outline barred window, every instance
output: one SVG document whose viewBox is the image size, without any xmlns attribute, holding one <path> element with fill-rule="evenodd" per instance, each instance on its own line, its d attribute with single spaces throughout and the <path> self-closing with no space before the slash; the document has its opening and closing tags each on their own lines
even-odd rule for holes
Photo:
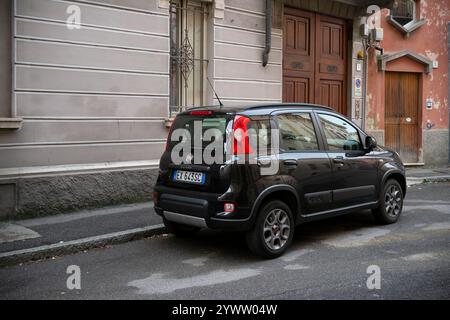
<svg viewBox="0 0 450 320">
<path fill-rule="evenodd" d="M 181 108 L 186 107 L 196 106 L 204 104 L 204 94 L 206 91 L 206 73 L 207 69 L 206 48 L 206 29 L 208 12 L 207 3 L 201 1 L 185 0 L 170 0 L 170 48 L 171 52 L 170 71 L 170 99 L 171 113 L 179 111 Z"/>
<path fill-rule="evenodd" d="M 416 4 L 414 0 L 396 0 L 391 11 L 392 20 L 393 19 L 399 23 L 400 25 L 404 26 L 415 20 L 415 12 Z"/>
</svg>

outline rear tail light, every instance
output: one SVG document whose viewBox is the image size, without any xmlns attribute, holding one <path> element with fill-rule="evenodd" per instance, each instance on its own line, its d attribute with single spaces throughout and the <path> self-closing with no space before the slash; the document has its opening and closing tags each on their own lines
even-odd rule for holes
<svg viewBox="0 0 450 320">
<path fill-rule="evenodd" d="M 168 151 L 168 150 L 170 143 L 169 139 L 170 139 L 173 129 L 174 124 L 176 120 L 176 117 L 175 117 L 169 129 L 168 135 L 166 140 L 164 150 L 167 151 Z"/>
<path fill-rule="evenodd" d="M 155 191 L 152 193 L 153 202 L 156 204 L 158 202 L 159 198 L 159 193 Z"/>
<path fill-rule="evenodd" d="M 224 212 L 229 213 L 231 213 L 235 211 L 235 205 L 234 203 L 230 203 L 226 202 L 228 203 L 224 203 Z"/>
<path fill-rule="evenodd" d="M 233 155 L 244 154 L 252 154 L 252 149 L 250 145 L 248 128 L 251 122 L 250 118 L 243 116 L 238 115 L 234 118 L 233 127 L 234 140 L 233 147 Z"/>
</svg>

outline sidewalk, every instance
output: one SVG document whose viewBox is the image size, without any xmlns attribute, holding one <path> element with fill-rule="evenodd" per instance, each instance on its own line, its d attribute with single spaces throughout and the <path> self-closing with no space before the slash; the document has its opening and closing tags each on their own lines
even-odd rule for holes
<svg viewBox="0 0 450 320">
<path fill-rule="evenodd" d="M 153 211 L 153 202 L 111 207 L 68 214 L 31 219 L 23 220 L 0 222 L 0 266 L 7 265 L 72 253 L 106 245 L 124 242 L 157 234 L 163 231 L 162 219 Z"/>
<path fill-rule="evenodd" d="M 119 243 L 159 234 L 164 232 L 161 218 L 154 212 L 152 202 L 111 207 L 75 213 L 17 221 L 0 222 L 0 266 L 8 265 L 73 253 L 97 247 Z M 435 169 L 407 168 L 407 182 L 408 186 L 425 182 L 433 182 L 450 181 L 450 167 Z"/>
<path fill-rule="evenodd" d="M 450 181 L 450 167 L 439 168 L 429 169 L 413 167 L 409 168 L 407 166 L 406 170 L 407 186 L 418 184 L 426 182 L 441 182 Z"/>
</svg>

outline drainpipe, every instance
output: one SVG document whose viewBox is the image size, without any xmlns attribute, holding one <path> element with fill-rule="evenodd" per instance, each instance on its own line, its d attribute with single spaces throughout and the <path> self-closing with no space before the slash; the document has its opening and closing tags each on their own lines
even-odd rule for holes
<svg viewBox="0 0 450 320">
<path fill-rule="evenodd" d="M 449 134 L 449 140 L 448 163 L 450 166 L 450 111 L 449 113 L 449 120 L 448 124 Z M 448 23 L 448 52 L 450 52 L 450 23 Z M 448 94 L 449 100 L 447 101 L 450 101 L 450 80 L 448 80 Z M 447 57 L 449 62 L 448 67 L 449 73 L 450 71 L 450 55 Z"/>
<path fill-rule="evenodd" d="M 361 115 L 362 113 L 361 122 L 361 126 L 363 130 L 366 130 L 365 126 L 366 122 L 365 120 L 366 118 L 366 113 L 367 97 L 368 87 L 367 89 L 368 83 L 368 58 L 369 50 L 365 48 L 364 57 L 363 79 L 364 83 L 363 93 L 362 100 L 362 110 Z"/>
<path fill-rule="evenodd" d="M 262 63 L 264 68 L 267 64 L 269 59 L 269 55 L 271 48 L 271 33 L 272 13 L 272 0 L 266 0 L 266 11 L 265 32 L 265 47 L 264 49 Z"/>
</svg>

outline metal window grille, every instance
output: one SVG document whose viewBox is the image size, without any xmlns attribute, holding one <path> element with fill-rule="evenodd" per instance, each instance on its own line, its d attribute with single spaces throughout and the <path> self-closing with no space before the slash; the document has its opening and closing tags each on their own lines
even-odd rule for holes
<svg viewBox="0 0 450 320">
<path fill-rule="evenodd" d="M 415 16 L 415 5 L 416 5 L 414 0 L 397 0 L 394 4 L 391 14 L 393 19 L 394 19 L 402 25 L 405 25 L 414 20 Z"/>
<path fill-rule="evenodd" d="M 207 4 L 201 1 L 183 0 L 172 0 L 170 3 L 170 45 L 171 49 L 170 64 L 170 99 L 171 113 L 176 112 L 188 107 L 201 105 L 204 103 L 205 81 L 208 60 L 206 58 L 206 38 Z"/>
</svg>

